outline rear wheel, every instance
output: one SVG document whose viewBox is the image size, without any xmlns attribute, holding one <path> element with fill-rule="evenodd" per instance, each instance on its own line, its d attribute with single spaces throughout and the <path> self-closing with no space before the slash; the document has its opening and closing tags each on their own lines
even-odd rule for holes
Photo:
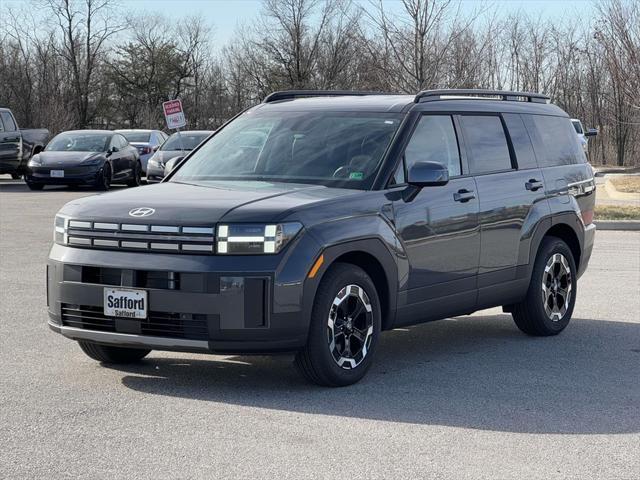
<svg viewBox="0 0 640 480">
<path fill-rule="evenodd" d="M 120 347 L 107 346 L 85 341 L 78 341 L 79 345 L 83 352 L 91 358 L 100 362 L 117 364 L 132 363 L 139 361 L 151 352 L 151 350 Z"/>
<path fill-rule="evenodd" d="M 22 175 L 18 173 L 11 173 L 11 178 L 15 180 L 21 179 Z"/>
<path fill-rule="evenodd" d="M 364 376 L 371 365 L 381 328 L 381 310 L 376 288 L 369 276 L 360 268 L 354 265 L 338 263 L 331 267 L 320 283 L 314 302 L 307 345 L 297 355 L 295 361 L 297 367 L 308 380 L 319 385 L 335 387 L 349 385 L 357 382 Z"/>
<path fill-rule="evenodd" d="M 572 252 L 565 242 L 555 237 L 548 237 L 543 240 L 536 258 L 528 291 L 524 300 L 513 307 L 512 315 L 518 328 L 527 334 L 535 336 L 547 336 L 559 334 L 568 324 L 574 308 L 577 289 L 576 267 Z"/>
<path fill-rule="evenodd" d="M 112 172 L 110 164 L 105 162 L 104 166 L 100 172 L 97 177 L 95 186 L 100 190 L 106 191 L 110 188 L 112 177 Z"/>
<path fill-rule="evenodd" d="M 141 182 L 142 168 L 140 163 L 136 161 L 133 171 L 131 180 L 126 183 L 130 187 L 135 187 L 140 186 Z"/>
</svg>

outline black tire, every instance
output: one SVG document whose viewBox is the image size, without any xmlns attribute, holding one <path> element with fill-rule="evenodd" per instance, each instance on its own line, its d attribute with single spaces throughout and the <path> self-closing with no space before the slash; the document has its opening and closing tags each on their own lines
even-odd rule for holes
<svg viewBox="0 0 640 480">
<path fill-rule="evenodd" d="M 11 178 L 15 180 L 20 180 L 18 179 L 22 178 L 22 175 L 16 172 L 17 173 L 11 173 Z"/>
<path fill-rule="evenodd" d="M 39 191 L 43 190 L 44 186 L 44 184 L 34 183 L 29 182 L 25 182 L 29 189 L 33 191 Z"/>
<path fill-rule="evenodd" d="M 93 359 L 103 363 L 121 364 L 132 363 L 139 361 L 151 352 L 152 350 L 131 348 L 107 346 L 85 341 L 78 341 L 79 346 L 86 355 Z"/>
<path fill-rule="evenodd" d="M 110 164 L 106 161 L 104 165 L 98 176 L 95 185 L 98 190 L 106 191 L 110 188 L 112 177 L 112 172 Z"/>
<path fill-rule="evenodd" d="M 513 319 L 520 330 L 529 335 L 536 336 L 549 336 L 556 335 L 566 328 L 571 318 L 575 303 L 577 288 L 576 266 L 572 252 L 566 243 L 557 237 L 550 236 L 543 239 L 537 254 L 527 295 L 523 301 L 513 306 L 512 313 Z M 549 272 L 545 272 L 547 265 L 556 254 L 560 254 L 565 259 L 569 269 L 570 275 L 564 275 L 570 293 L 568 303 L 565 297 L 546 293 L 543 289 L 543 283 L 553 276 L 554 267 Z M 551 304 L 556 308 L 558 303 L 558 298 L 564 306 L 557 312 L 551 314 L 558 318 L 551 318 L 546 308 Z M 558 281 L 557 291 L 566 290 Z M 564 267 L 560 264 L 560 273 L 564 273 Z M 549 291 L 554 292 L 554 287 L 552 286 Z M 550 295 L 555 298 L 549 301 Z M 545 298 L 548 298 L 545 307 Z"/>
<path fill-rule="evenodd" d="M 381 329 L 381 312 L 379 298 L 374 284 L 364 270 L 352 264 L 338 263 L 330 268 L 324 276 L 317 290 L 312 309 L 308 340 L 306 346 L 296 354 L 295 364 L 306 379 L 315 384 L 333 387 L 346 386 L 356 383 L 366 374 L 372 363 Z M 354 367 L 348 368 L 339 366 L 329 345 L 330 331 L 328 324 L 330 313 L 335 311 L 333 303 L 348 285 L 354 285 L 364 290 L 364 297 L 368 298 L 371 311 L 366 313 L 354 316 L 353 327 L 349 319 L 349 328 L 361 335 L 361 331 L 355 328 L 357 318 L 366 323 L 367 334 L 363 343 L 356 338 L 355 346 L 368 344 L 367 349 L 359 349 L 359 354 L 354 354 Z M 350 289 L 342 298 L 351 297 L 357 303 L 361 297 L 352 294 Z M 350 334 L 340 338 L 352 338 Z M 335 329 L 339 328 L 336 320 Z M 334 339 L 334 346 L 338 343 Z M 350 339 L 350 346 L 354 345 Z M 345 321 L 342 325 L 347 326 Z"/>
<path fill-rule="evenodd" d="M 132 187 L 136 187 L 141 185 L 141 180 L 142 168 L 140 163 L 138 162 L 137 161 L 133 170 L 133 175 L 131 180 L 127 182 L 127 186 Z"/>
</svg>

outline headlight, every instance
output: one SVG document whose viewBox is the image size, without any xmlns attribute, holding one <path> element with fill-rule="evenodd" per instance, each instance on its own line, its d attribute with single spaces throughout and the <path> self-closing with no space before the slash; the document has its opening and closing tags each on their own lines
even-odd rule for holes
<svg viewBox="0 0 640 480">
<path fill-rule="evenodd" d="M 67 233 L 68 225 L 68 217 L 61 215 L 56 215 L 54 223 L 54 242 L 65 246 L 68 242 L 68 237 Z"/>
<path fill-rule="evenodd" d="M 302 224 L 295 222 L 290 223 L 276 224 L 223 224 L 218 226 L 217 233 L 217 254 L 274 254 L 279 253 L 286 244 L 295 237 L 302 228 Z"/>
<path fill-rule="evenodd" d="M 42 162 L 41 158 L 37 155 L 35 155 L 29 160 L 28 165 L 29 167 L 33 167 L 42 166 Z"/>
<path fill-rule="evenodd" d="M 158 161 L 152 158 L 148 160 L 148 165 L 153 167 L 156 168 L 164 168 L 164 166 Z"/>
<path fill-rule="evenodd" d="M 102 161 L 102 159 L 100 158 L 91 158 L 93 159 L 86 160 L 81 163 L 84 166 L 92 166 L 100 164 Z"/>
</svg>

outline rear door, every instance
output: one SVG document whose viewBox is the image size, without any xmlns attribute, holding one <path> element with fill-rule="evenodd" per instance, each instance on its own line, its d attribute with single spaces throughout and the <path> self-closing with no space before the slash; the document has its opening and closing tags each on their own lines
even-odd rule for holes
<svg viewBox="0 0 640 480">
<path fill-rule="evenodd" d="M 521 248 L 532 231 L 541 215 L 546 215 L 549 211 L 546 201 L 543 177 L 537 166 L 532 146 L 522 119 L 516 114 L 493 114 L 484 113 L 459 116 L 467 150 L 470 171 L 474 175 L 478 191 L 479 203 L 480 243 L 480 259 L 478 275 L 479 307 L 494 303 L 493 295 L 502 294 L 492 287 L 516 280 Z"/>
<path fill-rule="evenodd" d="M 478 223 L 478 203 L 474 178 L 467 174 L 464 153 L 458 142 L 457 125 L 452 116 L 428 113 L 420 116 L 404 154 L 404 171 L 396 173 L 396 183 L 403 184 L 407 170 L 417 161 L 435 161 L 448 166 L 450 177 L 448 185 L 423 188 L 412 201 L 399 200 L 394 202 L 394 214 L 398 233 L 409 261 L 408 278 L 400 292 L 398 308 L 398 323 L 412 323 L 473 310 L 476 302 L 476 278 L 479 258 L 480 242 Z"/>
<path fill-rule="evenodd" d="M 19 165 L 21 158 L 21 139 L 19 130 L 11 113 L 5 109 L 0 112 L 0 173 L 5 172 L 15 172 Z"/>
</svg>

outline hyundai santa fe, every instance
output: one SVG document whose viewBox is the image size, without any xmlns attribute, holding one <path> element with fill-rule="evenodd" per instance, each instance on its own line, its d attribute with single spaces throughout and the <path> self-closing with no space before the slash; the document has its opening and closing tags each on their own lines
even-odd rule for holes
<svg viewBox="0 0 640 480">
<path fill-rule="evenodd" d="M 576 300 L 578 280 L 587 267 L 596 233 L 593 221 L 595 182 L 568 115 L 541 94 L 482 90 L 430 90 L 413 96 L 331 91 L 289 91 L 272 93 L 260 104 L 242 112 L 182 159 L 160 184 L 75 200 L 64 206 L 55 218 L 54 239 L 46 272 L 50 329 L 78 342 L 87 356 L 104 363 L 137 362 L 154 349 L 225 354 L 259 354 L 295 351 L 295 364 L 308 380 L 326 386 L 344 386 L 360 380 L 371 366 L 382 331 L 500 306 L 512 315 L 518 328 L 530 336 L 558 335 L 569 323 Z"/>
</svg>

